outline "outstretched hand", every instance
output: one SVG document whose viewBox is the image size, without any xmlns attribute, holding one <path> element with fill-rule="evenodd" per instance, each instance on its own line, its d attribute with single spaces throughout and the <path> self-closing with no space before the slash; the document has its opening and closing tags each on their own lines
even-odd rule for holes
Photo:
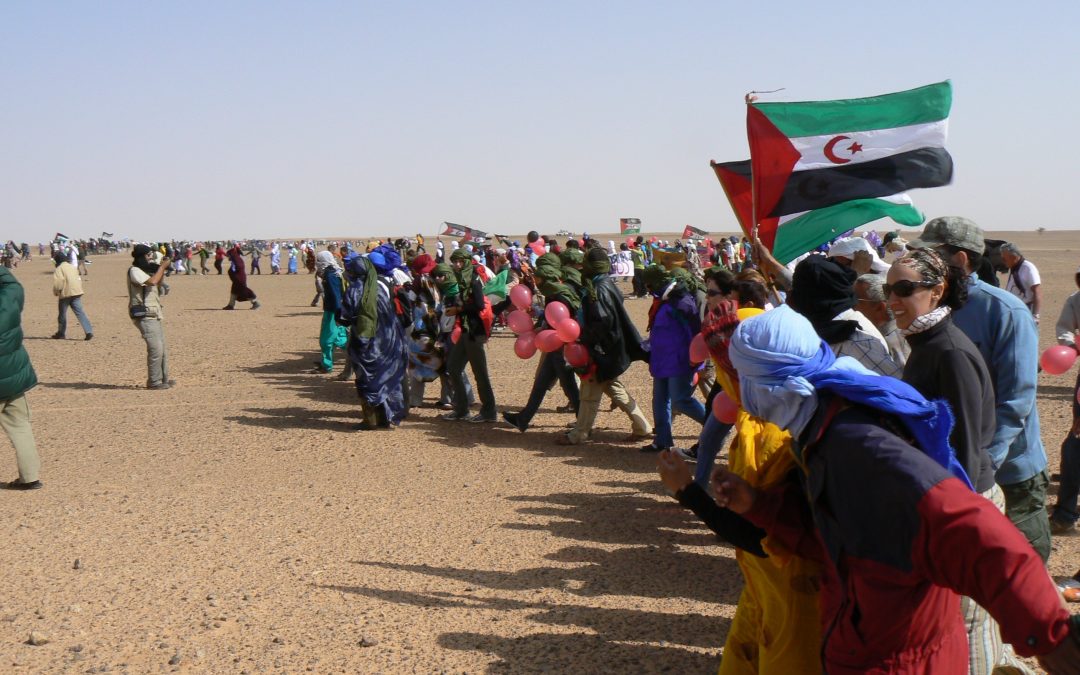
<svg viewBox="0 0 1080 675">
<path fill-rule="evenodd" d="M 757 496 L 757 491 L 747 482 L 735 474 L 718 466 L 712 474 L 710 483 L 716 503 L 719 507 L 727 508 L 735 513 L 744 514 L 752 508 Z"/>
<path fill-rule="evenodd" d="M 664 450 L 658 455 L 657 468 L 663 483 L 672 493 L 677 494 L 690 485 L 693 479 L 687 463 L 672 450 Z"/>
</svg>

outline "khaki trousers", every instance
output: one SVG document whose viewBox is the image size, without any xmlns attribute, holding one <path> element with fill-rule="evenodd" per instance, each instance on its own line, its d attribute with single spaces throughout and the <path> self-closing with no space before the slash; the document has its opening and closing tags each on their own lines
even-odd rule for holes
<svg viewBox="0 0 1080 675">
<path fill-rule="evenodd" d="M 583 379 L 580 385 L 580 400 L 576 424 L 566 435 L 572 443 L 582 443 L 590 439 L 602 396 L 607 393 L 617 407 L 627 414 L 631 421 L 633 434 L 645 437 L 652 434 L 652 427 L 635 400 L 631 397 L 621 382 L 617 379 L 600 382 Z"/>
<path fill-rule="evenodd" d="M 39 480 L 40 461 L 32 431 L 30 410 L 25 394 L 12 399 L 0 401 L 0 426 L 4 429 L 15 448 L 20 482 L 29 483 Z"/>
</svg>

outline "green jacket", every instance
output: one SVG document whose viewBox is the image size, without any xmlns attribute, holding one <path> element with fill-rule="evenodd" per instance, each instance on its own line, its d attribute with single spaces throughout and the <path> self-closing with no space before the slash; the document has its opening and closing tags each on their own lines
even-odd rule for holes
<svg viewBox="0 0 1080 675">
<path fill-rule="evenodd" d="M 0 268 L 0 402 L 16 398 L 37 384 L 37 378 L 30 362 L 29 356 L 23 345 L 23 333 L 21 327 L 21 313 L 24 303 L 24 291 L 14 275 L 7 268 Z"/>
</svg>

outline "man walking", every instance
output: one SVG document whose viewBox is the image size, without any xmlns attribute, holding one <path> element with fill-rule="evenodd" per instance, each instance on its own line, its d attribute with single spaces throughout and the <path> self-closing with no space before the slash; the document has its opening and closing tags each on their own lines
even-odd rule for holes
<svg viewBox="0 0 1080 675">
<path fill-rule="evenodd" d="M 587 252 L 582 272 L 583 283 L 580 342 L 589 349 L 590 365 L 581 378 L 579 407 L 575 424 L 567 433 L 556 436 L 555 443 L 561 445 L 574 445 L 590 442 L 601 399 L 605 393 L 630 418 L 632 426 L 630 441 L 652 437 L 653 428 L 638 405 L 618 378 L 630 367 L 632 361 L 645 358 L 640 336 L 623 306 L 622 293 L 615 286 L 609 275 L 611 264 L 603 248 L 592 248 Z"/>
<path fill-rule="evenodd" d="M 84 310 L 82 303 L 83 290 L 80 276 L 77 270 L 62 253 L 56 253 L 53 258 L 56 265 L 53 280 L 53 292 L 58 298 L 58 328 L 56 333 L 50 337 L 54 339 L 66 339 L 67 314 L 69 306 L 73 311 L 85 333 L 85 341 L 93 339 L 93 331 L 91 323 Z"/>
<path fill-rule="evenodd" d="M 17 480 L 0 485 L 3 489 L 20 490 L 41 489 L 42 484 L 38 477 L 40 462 L 31 426 L 30 412 L 25 392 L 37 384 L 37 380 L 28 355 L 23 345 L 23 333 L 21 327 L 21 313 L 24 303 L 24 289 L 8 269 L 0 267 L 0 424 L 15 448 L 19 476 Z"/>
</svg>

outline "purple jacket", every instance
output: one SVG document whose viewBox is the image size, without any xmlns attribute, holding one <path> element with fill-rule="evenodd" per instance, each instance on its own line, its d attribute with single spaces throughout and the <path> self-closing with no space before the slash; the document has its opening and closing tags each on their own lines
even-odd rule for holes
<svg viewBox="0 0 1080 675">
<path fill-rule="evenodd" d="M 688 293 L 682 292 L 665 300 L 657 312 L 650 335 L 650 374 L 654 377 L 667 377 L 690 376 L 695 370 L 689 360 L 689 346 L 694 336 L 700 332 L 701 325 L 694 297 Z"/>
</svg>

